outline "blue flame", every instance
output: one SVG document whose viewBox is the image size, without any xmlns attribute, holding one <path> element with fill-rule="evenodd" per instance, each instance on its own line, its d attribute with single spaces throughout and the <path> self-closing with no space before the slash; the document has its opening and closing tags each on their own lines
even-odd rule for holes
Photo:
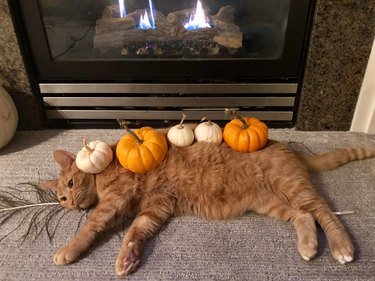
<svg viewBox="0 0 375 281">
<path fill-rule="evenodd" d="M 154 29 L 156 28 L 154 16 L 154 9 L 151 0 L 149 0 L 149 4 L 150 18 L 146 9 L 144 13 L 140 18 L 139 25 L 140 30 L 141 29 Z"/>
<path fill-rule="evenodd" d="M 120 12 L 120 17 L 124 17 L 126 16 L 126 12 L 125 3 L 124 1 L 126 0 L 118 0 Z"/>
<path fill-rule="evenodd" d="M 185 29 L 186 29 L 190 31 L 198 29 L 207 28 L 211 28 L 211 26 L 206 19 L 206 18 L 202 4 L 200 0 L 198 0 L 196 8 L 195 13 L 191 14 L 188 22 L 184 25 Z"/>
</svg>

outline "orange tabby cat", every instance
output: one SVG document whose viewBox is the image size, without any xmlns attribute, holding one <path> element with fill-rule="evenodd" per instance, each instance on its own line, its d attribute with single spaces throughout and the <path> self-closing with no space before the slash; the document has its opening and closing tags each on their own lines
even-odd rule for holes
<svg viewBox="0 0 375 281">
<path fill-rule="evenodd" d="M 326 235 L 332 255 L 339 263 L 344 264 L 353 260 L 354 247 L 342 224 L 331 211 L 326 202 L 315 190 L 309 178 L 309 172 L 314 172 L 332 169 L 351 161 L 375 156 L 375 148 L 343 149 L 316 156 L 298 156 L 280 143 L 270 140 L 265 149 L 252 153 L 240 153 L 230 149 L 224 142 L 220 145 L 198 142 L 188 147 L 180 148 L 171 145 L 164 161 L 153 170 L 145 174 L 138 175 L 126 170 L 114 159 L 108 168 L 98 175 L 86 174 L 77 168 L 74 154 L 60 150 L 55 151 L 53 156 L 62 169 L 61 176 L 57 179 L 45 182 L 43 186 L 55 190 L 62 206 L 72 209 L 84 209 L 94 207 L 83 227 L 69 243 L 58 250 L 54 257 L 54 263 L 59 266 L 74 262 L 87 250 L 99 233 L 106 229 L 112 222 L 126 214 L 134 214 L 135 218 L 124 238 L 115 266 L 118 275 L 126 275 L 134 271 L 140 260 L 143 246 L 146 240 L 159 230 L 171 216 L 194 215 L 213 220 L 234 218 L 250 211 L 293 223 L 297 233 L 299 253 L 304 260 L 311 260 L 317 254 L 317 237 L 315 221 L 319 223 Z"/>
</svg>

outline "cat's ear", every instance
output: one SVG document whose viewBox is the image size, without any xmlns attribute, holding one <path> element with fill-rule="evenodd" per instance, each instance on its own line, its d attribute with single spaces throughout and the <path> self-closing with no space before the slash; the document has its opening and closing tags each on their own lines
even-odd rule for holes
<svg viewBox="0 0 375 281">
<path fill-rule="evenodd" d="M 55 178 L 55 180 L 48 180 L 40 183 L 40 187 L 44 189 L 49 189 L 53 191 L 56 191 L 57 189 L 58 182 Z"/>
<path fill-rule="evenodd" d="M 71 166 L 72 164 L 75 160 L 76 156 L 73 154 L 69 152 L 62 150 L 57 150 L 53 152 L 53 157 L 57 163 L 58 163 L 62 170 L 68 170 Z"/>
</svg>

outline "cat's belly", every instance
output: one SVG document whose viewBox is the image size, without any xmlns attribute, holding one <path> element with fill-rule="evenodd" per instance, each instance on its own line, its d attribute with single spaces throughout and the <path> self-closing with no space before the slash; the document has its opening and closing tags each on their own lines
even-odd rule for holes
<svg viewBox="0 0 375 281">
<path fill-rule="evenodd" d="M 257 181 L 252 173 L 232 167 L 232 168 L 220 165 L 220 167 L 203 167 L 196 169 L 193 178 L 191 175 L 186 177 L 182 175 L 177 179 L 176 178 L 170 179 L 170 186 L 175 190 L 175 194 L 178 194 L 177 199 L 177 206 L 178 214 L 183 215 L 194 215 L 209 219 L 225 219 L 241 215 L 251 207 L 251 201 L 256 191 Z"/>
</svg>

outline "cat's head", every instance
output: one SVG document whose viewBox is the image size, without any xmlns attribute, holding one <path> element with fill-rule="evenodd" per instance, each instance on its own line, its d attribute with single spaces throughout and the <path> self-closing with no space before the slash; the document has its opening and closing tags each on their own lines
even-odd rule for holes
<svg viewBox="0 0 375 281">
<path fill-rule="evenodd" d="M 41 186 L 52 190 L 55 192 L 60 203 L 64 207 L 70 209 L 87 209 L 96 204 L 98 199 L 97 196 L 95 182 L 95 175 L 85 173 L 78 169 L 75 160 L 75 155 L 69 152 L 62 150 L 56 150 L 52 155 L 61 168 L 61 175 L 56 179 L 42 182 Z"/>
</svg>

